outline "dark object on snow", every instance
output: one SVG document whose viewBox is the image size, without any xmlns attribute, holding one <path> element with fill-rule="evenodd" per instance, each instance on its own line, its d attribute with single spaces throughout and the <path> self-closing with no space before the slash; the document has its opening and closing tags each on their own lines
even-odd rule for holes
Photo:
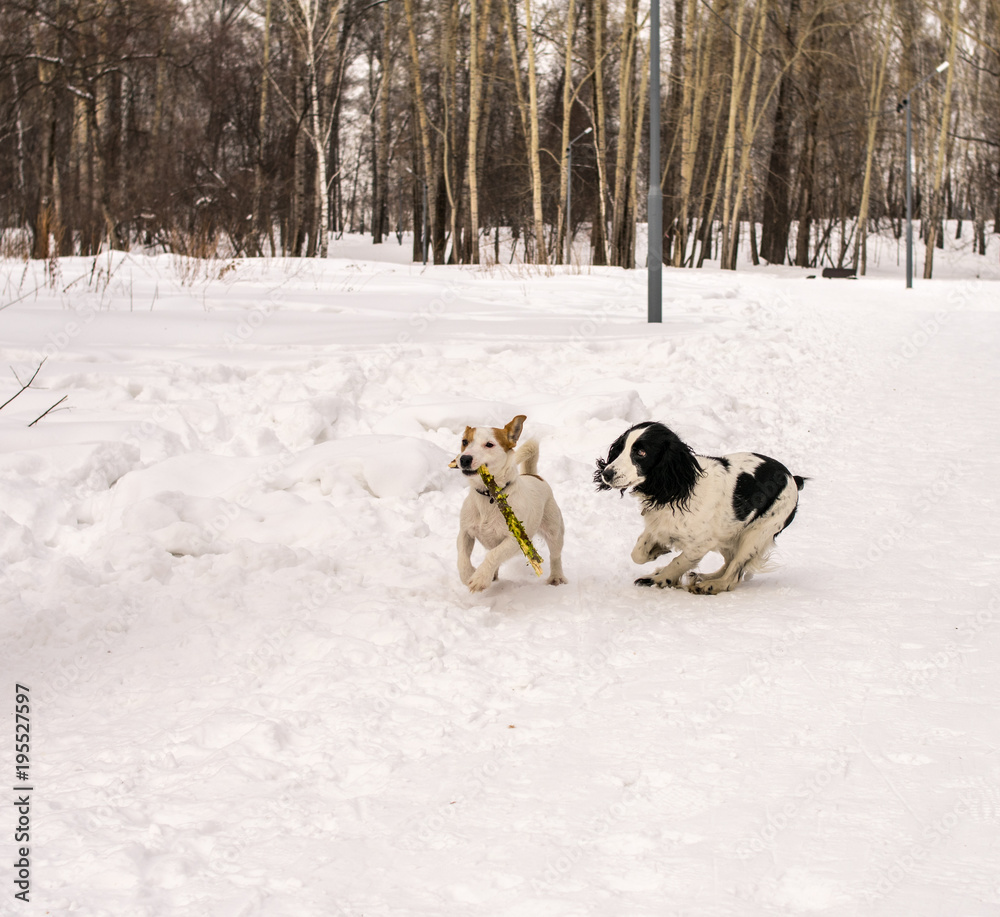
<svg viewBox="0 0 1000 917">
<path fill-rule="evenodd" d="M 835 268 L 829 267 L 822 270 L 822 278 L 845 279 L 857 279 L 856 271 L 852 268 Z"/>
</svg>

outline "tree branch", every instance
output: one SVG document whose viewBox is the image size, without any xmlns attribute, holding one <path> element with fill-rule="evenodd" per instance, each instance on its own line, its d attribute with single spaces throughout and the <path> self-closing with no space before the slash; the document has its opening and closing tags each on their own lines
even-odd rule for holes
<svg viewBox="0 0 1000 917">
<path fill-rule="evenodd" d="M 44 412 L 38 417 L 27 426 L 31 427 L 45 416 L 60 404 L 68 398 L 68 395 L 65 395 L 51 406 Z"/>
<path fill-rule="evenodd" d="M 1 410 L 8 405 L 17 397 L 30 387 L 32 383 L 37 376 L 40 370 L 47 359 L 46 356 L 39 364 L 27 383 L 22 384 L 22 388 L 0 406 L 0 410 Z"/>
</svg>

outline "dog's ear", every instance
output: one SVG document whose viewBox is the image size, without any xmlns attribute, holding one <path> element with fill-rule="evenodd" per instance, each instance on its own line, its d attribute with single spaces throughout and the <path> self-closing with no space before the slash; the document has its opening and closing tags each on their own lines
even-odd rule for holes
<svg viewBox="0 0 1000 917">
<path fill-rule="evenodd" d="M 516 445 L 522 431 L 524 422 L 526 419 L 526 415 L 517 415 L 503 428 L 512 445 Z"/>
<path fill-rule="evenodd" d="M 634 490 L 646 497 L 646 502 L 656 505 L 674 505 L 681 509 L 686 508 L 701 470 L 691 449 L 670 431 L 664 428 L 660 442 L 656 444 L 660 458 L 647 470 L 643 481 Z"/>
</svg>

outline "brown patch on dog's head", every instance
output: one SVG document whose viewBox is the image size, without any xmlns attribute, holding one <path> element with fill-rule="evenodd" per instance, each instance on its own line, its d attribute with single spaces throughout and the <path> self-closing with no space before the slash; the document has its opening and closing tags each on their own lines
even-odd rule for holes
<svg viewBox="0 0 1000 917">
<path fill-rule="evenodd" d="M 515 448 L 523 428 L 523 424 L 526 419 L 526 415 L 517 415 L 503 428 L 493 428 L 498 444 L 507 451 L 511 451 Z"/>
<path fill-rule="evenodd" d="M 463 452 L 473 440 L 476 432 L 476 427 L 467 426 L 464 431 L 461 446 Z M 450 468 L 459 468 L 459 462 L 460 455 L 451 461 L 448 466 Z"/>
</svg>

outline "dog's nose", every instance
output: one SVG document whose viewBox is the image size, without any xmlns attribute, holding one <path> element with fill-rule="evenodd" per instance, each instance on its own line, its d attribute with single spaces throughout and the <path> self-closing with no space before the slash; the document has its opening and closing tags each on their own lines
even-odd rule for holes
<svg viewBox="0 0 1000 917">
<path fill-rule="evenodd" d="M 471 468 L 473 459 L 471 455 L 465 454 L 460 456 L 460 466 L 465 469 Z"/>
<path fill-rule="evenodd" d="M 610 484 L 613 479 L 615 474 L 614 469 L 610 467 L 607 467 L 601 471 L 601 476 L 605 482 Z"/>
</svg>

